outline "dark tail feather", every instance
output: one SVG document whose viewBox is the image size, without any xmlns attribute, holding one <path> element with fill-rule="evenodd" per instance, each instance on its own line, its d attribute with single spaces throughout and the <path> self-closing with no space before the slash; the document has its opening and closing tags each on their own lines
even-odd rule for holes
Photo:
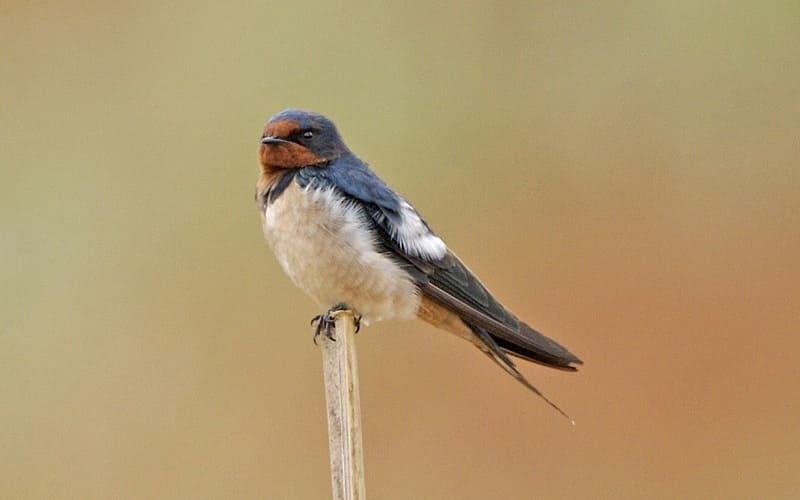
<svg viewBox="0 0 800 500">
<path fill-rule="evenodd" d="M 543 399 L 549 405 L 570 421 L 573 426 L 576 422 L 565 412 L 526 379 L 506 354 L 506 352 L 522 357 L 519 354 L 502 347 L 498 343 L 495 338 L 482 328 L 469 325 L 479 339 L 485 344 L 488 349 L 485 353 L 503 369 L 523 385 Z M 575 367 L 567 367 L 559 366 L 562 368 L 575 370 Z M 536 362 L 542 362 L 535 359 L 525 357 Z M 553 366 L 548 364 L 547 366 Z"/>
<path fill-rule="evenodd" d="M 481 329 L 495 341 L 501 350 L 515 356 L 551 367 L 571 371 L 577 370 L 571 364 L 582 364 L 581 360 L 558 343 L 535 330 L 523 322 L 488 295 L 484 298 L 490 301 L 491 313 L 487 308 L 477 308 L 471 303 L 465 302 L 431 283 L 422 284 L 423 294 L 456 314 L 472 329 Z M 476 281 L 476 286 L 480 284 Z"/>
<path fill-rule="evenodd" d="M 526 339 L 525 345 L 515 343 L 501 337 L 493 335 L 494 340 L 503 351 L 514 356 L 552 368 L 568 371 L 577 371 L 577 367 L 570 365 L 574 364 L 584 364 L 580 359 L 558 343 L 535 330 L 523 322 L 519 320 L 520 332 Z"/>
</svg>

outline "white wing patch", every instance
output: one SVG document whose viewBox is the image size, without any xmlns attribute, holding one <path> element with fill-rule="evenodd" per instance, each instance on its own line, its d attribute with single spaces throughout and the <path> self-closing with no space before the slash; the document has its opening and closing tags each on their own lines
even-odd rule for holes
<svg viewBox="0 0 800 500">
<path fill-rule="evenodd" d="M 414 208 L 406 200 L 401 200 L 401 221 L 399 225 L 391 224 L 392 237 L 400 246 L 406 252 L 410 255 L 432 260 L 438 260 L 444 257 L 447 251 L 445 243 L 428 228 Z"/>
</svg>

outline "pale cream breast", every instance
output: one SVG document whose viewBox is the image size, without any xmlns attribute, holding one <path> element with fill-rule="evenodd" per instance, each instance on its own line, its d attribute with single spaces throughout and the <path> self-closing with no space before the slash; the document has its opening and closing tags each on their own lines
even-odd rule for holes
<svg viewBox="0 0 800 500">
<path fill-rule="evenodd" d="M 368 321 L 396 318 L 411 319 L 416 315 L 420 302 L 416 287 L 408 273 L 388 257 L 377 251 L 374 238 L 366 226 L 361 211 L 331 190 L 303 189 L 294 182 L 262 213 L 265 236 L 286 274 L 324 309 L 343 302 Z"/>
</svg>

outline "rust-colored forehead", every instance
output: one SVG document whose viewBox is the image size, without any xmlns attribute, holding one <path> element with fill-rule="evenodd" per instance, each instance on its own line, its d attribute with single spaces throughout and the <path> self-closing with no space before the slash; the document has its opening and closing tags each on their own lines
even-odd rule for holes
<svg viewBox="0 0 800 500">
<path fill-rule="evenodd" d="M 279 121 L 269 122 L 265 125 L 264 132 L 264 136 L 282 138 L 286 138 L 299 131 L 301 127 L 297 121 L 291 120 L 277 120 Z"/>
</svg>

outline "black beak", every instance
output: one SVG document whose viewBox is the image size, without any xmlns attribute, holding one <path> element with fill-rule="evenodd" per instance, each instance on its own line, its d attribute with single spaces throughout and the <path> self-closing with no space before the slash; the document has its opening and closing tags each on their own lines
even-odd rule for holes
<svg viewBox="0 0 800 500">
<path fill-rule="evenodd" d="M 284 139 L 283 139 L 271 136 L 267 136 L 269 137 L 263 137 L 261 140 L 261 144 L 268 145 L 277 145 L 281 144 L 290 143 L 291 142 Z"/>
</svg>

